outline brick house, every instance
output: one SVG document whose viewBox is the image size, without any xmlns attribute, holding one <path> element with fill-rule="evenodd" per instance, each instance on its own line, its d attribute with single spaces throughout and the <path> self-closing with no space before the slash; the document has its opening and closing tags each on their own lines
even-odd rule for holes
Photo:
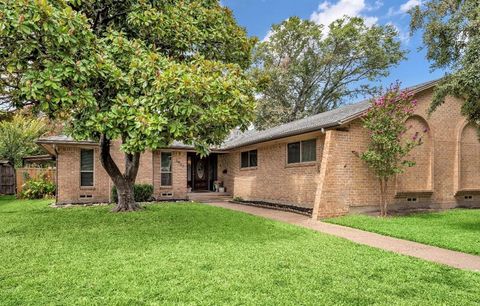
<svg viewBox="0 0 480 306">
<path fill-rule="evenodd" d="M 361 125 L 361 116 L 368 110 L 369 102 L 364 101 L 262 131 L 248 131 L 244 133 L 233 133 L 220 148 L 214 149 L 208 157 L 202 158 L 196 155 L 191 147 L 176 142 L 167 149 L 142 153 L 137 183 L 153 184 L 156 199 L 188 199 L 191 192 L 213 190 L 214 181 L 221 181 L 230 195 L 247 200 L 289 205 L 310 209 L 314 218 L 377 210 L 380 199 L 378 183 L 370 170 L 353 152 L 365 150 L 368 144 L 368 133 Z M 425 131 L 423 144 L 411 153 L 411 157 L 417 164 L 391 182 L 389 200 L 393 209 L 414 208 L 427 208 L 480 207 L 480 148 L 476 128 L 467 122 L 460 112 L 461 101 L 451 97 L 430 116 L 426 113 L 432 99 L 433 88 L 436 82 L 432 81 L 411 88 L 419 102 L 415 114 L 408 119 L 409 132 Z M 113 184 L 100 164 L 98 143 L 88 141 L 76 141 L 64 136 L 41 138 L 38 142 L 57 158 L 58 203 L 110 202 L 110 191 Z M 123 158 L 116 143 L 112 151 L 115 159 L 121 167 Z"/>
</svg>

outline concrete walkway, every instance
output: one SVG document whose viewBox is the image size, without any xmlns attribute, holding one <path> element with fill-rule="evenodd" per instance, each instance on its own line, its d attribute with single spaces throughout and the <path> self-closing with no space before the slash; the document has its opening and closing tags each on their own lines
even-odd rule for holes
<svg viewBox="0 0 480 306">
<path fill-rule="evenodd" d="M 477 256 L 455 251 L 449 250 L 414 242 L 382 235 L 348 227 L 316 221 L 308 217 L 294 213 L 258 207 L 231 203 L 224 201 L 210 201 L 206 204 L 210 205 L 247 213 L 308 228 L 320 232 L 347 239 L 353 242 L 374 247 L 425 260 L 450 266 L 456 268 L 480 272 L 480 256 Z"/>
</svg>

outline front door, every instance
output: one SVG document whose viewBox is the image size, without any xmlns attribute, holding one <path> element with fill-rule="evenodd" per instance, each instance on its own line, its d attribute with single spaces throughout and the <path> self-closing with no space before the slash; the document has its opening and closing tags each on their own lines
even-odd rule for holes
<svg viewBox="0 0 480 306">
<path fill-rule="evenodd" d="M 197 157 L 192 160 L 194 160 L 193 167 L 194 184 L 193 189 L 196 190 L 208 190 L 209 180 L 209 167 L 208 158 L 200 158 L 199 156 L 195 156 Z"/>
</svg>

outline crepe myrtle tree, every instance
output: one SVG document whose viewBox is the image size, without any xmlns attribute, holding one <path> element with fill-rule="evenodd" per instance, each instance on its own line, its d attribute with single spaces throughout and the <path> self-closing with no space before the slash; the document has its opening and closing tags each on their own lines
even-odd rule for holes
<svg viewBox="0 0 480 306">
<path fill-rule="evenodd" d="M 400 84 L 396 83 L 377 99 L 372 99 L 370 108 L 362 120 L 363 122 L 363 127 L 369 130 L 369 142 L 368 149 L 361 153 L 353 152 L 358 156 L 372 169 L 379 182 L 381 195 L 380 214 L 383 217 L 387 215 L 388 203 L 386 195 L 388 190 L 388 183 L 391 178 L 404 172 L 406 168 L 414 166 L 415 162 L 408 159 L 408 154 L 416 147 L 422 144 L 422 138 L 419 131 L 414 131 L 411 136 L 407 134 L 412 127 L 406 127 L 406 121 L 413 113 L 417 103 L 410 91 L 400 89 Z M 423 133 L 427 133 L 426 129 Z"/>
<path fill-rule="evenodd" d="M 65 0 L 2 0 L 0 4 L 0 55 L 1 97 L 8 96 L 8 101 L 17 109 L 31 104 L 38 110 L 53 118 L 60 118 L 67 123 L 67 133 L 79 140 L 99 140 L 101 163 L 118 190 L 119 201 L 113 211 L 133 211 L 141 208 L 134 200 L 133 189 L 139 166 L 140 154 L 146 150 L 153 150 L 167 146 L 175 140 L 193 145 L 200 154 L 207 154 L 210 146 L 220 144 L 232 128 L 239 127 L 245 129 L 251 120 L 254 109 L 253 85 L 244 72 L 250 63 L 250 52 L 256 40 L 247 37 L 245 30 L 237 25 L 230 10 L 220 5 L 218 0 L 121 1 Z M 121 170 L 111 156 L 111 143 L 120 139 L 125 157 L 125 169 Z"/>
</svg>

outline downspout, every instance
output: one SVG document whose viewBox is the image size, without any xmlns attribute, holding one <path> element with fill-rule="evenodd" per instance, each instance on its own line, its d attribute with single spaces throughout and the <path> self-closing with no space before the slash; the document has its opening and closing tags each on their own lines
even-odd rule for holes
<svg viewBox="0 0 480 306">
<path fill-rule="evenodd" d="M 59 167 L 58 158 L 58 154 L 57 145 L 54 144 L 53 147 L 55 154 L 56 161 L 55 174 L 55 182 L 56 186 L 55 199 L 55 204 L 59 203 L 58 202 L 59 185 L 58 184 L 59 174 L 58 176 L 59 170 L 58 172 Z"/>
</svg>

